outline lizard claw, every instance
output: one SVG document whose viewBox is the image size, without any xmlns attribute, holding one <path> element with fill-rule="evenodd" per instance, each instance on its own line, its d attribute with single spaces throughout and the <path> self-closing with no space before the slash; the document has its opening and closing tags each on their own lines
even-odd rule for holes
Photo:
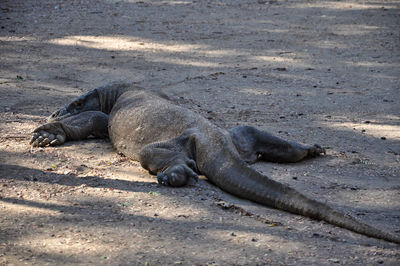
<svg viewBox="0 0 400 266">
<path fill-rule="evenodd" d="M 160 185 L 168 186 L 170 185 L 169 183 L 168 176 L 165 174 L 161 172 L 157 174 L 157 180 Z"/>
<path fill-rule="evenodd" d="M 54 146 L 63 144 L 66 140 L 66 136 L 64 130 L 63 132 L 62 126 L 58 123 L 49 123 L 41 126 L 35 129 L 33 132 L 32 139 L 31 137 L 30 143 L 33 147 L 37 147 Z"/>
<path fill-rule="evenodd" d="M 317 144 L 314 144 L 309 150 L 309 155 L 313 157 L 318 156 L 322 154 L 326 155 L 326 151 L 325 148 L 324 148 Z"/>
</svg>

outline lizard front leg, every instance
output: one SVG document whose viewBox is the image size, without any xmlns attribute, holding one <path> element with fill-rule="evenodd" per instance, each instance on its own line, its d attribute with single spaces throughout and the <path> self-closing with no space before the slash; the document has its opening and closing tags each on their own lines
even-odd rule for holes
<svg viewBox="0 0 400 266">
<path fill-rule="evenodd" d="M 30 144 L 34 147 L 54 146 L 61 145 L 69 140 L 80 140 L 85 139 L 90 136 L 101 138 L 104 138 L 108 136 L 108 115 L 99 111 L 88 111 L 72 116 L 68 117 L 59 121 L 47 123 L 37 128 L 33 131 L 33 135 L 31 139 Z"/>
</svg>

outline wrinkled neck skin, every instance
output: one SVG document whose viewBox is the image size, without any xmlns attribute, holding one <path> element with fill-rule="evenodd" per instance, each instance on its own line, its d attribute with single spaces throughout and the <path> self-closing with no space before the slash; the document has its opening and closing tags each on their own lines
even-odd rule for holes
<svg viewBox="0 0 400 266">
<path fill-rule="evenodd" d="M 112 108 L 119 97 L 121 95 L 128 90 L 130 90 L 133 88 L 128 84 L 119 84 L 110 84 L 94 89 L 83 95 L 73 100 L 70 104 L 66 105 L 53 113 L 47 118 L 48 122 L 59 121 L 68 117 L 76 115 L 83 112 L 90 111 L 100 111 L 106 114 L 110 113 Z"/>
<path fill-rule="evenodd" d="M 99 107 L 98 111 L 100 111 L 109 115 L 111 111 L 118 98 L 125 92 L 129 90 L 133 90 L 135 88 L 131 86 L 133 85 L 127 84 L 115 83 L 110 85 L 106 85 L 102 87 L 96 88 L 97 89 L 93 90 L 97 92 L 97 102 L 99 106 Z"/>
</svg>

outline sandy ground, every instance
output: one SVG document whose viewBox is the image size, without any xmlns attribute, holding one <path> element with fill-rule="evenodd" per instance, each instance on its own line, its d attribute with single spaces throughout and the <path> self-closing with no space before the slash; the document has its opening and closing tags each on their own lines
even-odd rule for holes
<svg viewBox="0 0 400 266">
<path fill-rule="evenodd" d="M 357 234 L 325 223 L 267 208 L 229 196 L 203 179 L 196 185 L 177 189 L 161 187 L 137 163 L 115 153 L 107 139 L 72 142 L 57 148 L 32 148 L 27 144 L 32 130 L 43 122 L 50 113 L 80 94 L 111 81 L 132 82 L 146 89 L 160 89 L 178 104 L 185 106 L 226 128 L 244 124 L 255 125 L 279 136 L 304 143 L 318 143 L 329 149 L 326 156 L 296 164 L 259 163 L 253 166 L 267 175 L 375 226 L 394 233 L 400 234 L 400 107 L 400 3 L 396 0 L 374 1 L 306 1 L 214 0 L 116 1 L 2 0 L 0 7 L 0 265 L 75 265 L 174 265 L 396 265 L 400 258 L 399 246 Z"/>
</svg>

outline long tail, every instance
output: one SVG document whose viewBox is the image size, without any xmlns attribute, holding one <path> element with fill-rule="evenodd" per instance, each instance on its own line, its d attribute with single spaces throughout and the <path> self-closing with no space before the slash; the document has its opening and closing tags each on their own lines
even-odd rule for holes
<svg viewBox="0 0 400 266">
<path fill-rule="evenodd" d="M 400 244 L 400 237 L 396 235 L 380 230 L 374 227 L 359 221 L 352 217 L 339 212 L 335 210 L 323 203 L 310 199 L 293 189 L 283 184 L 277 182 L 263 175 L 251 168 L 234 154 L 225 150 L 222 154 L 218 154 L 224 158 L 229 155 L 230 159 L 228 163 L 218 164 L 216 160 L 210 160 L 204 164 L 201 171 L 206 175 L 209 180 L 223 190 L 239 197 L 243 198 L 268 206 L 309 217 L 318 220 L 323 220 L 334 225 L 368 236 Z"/>
</svg>

